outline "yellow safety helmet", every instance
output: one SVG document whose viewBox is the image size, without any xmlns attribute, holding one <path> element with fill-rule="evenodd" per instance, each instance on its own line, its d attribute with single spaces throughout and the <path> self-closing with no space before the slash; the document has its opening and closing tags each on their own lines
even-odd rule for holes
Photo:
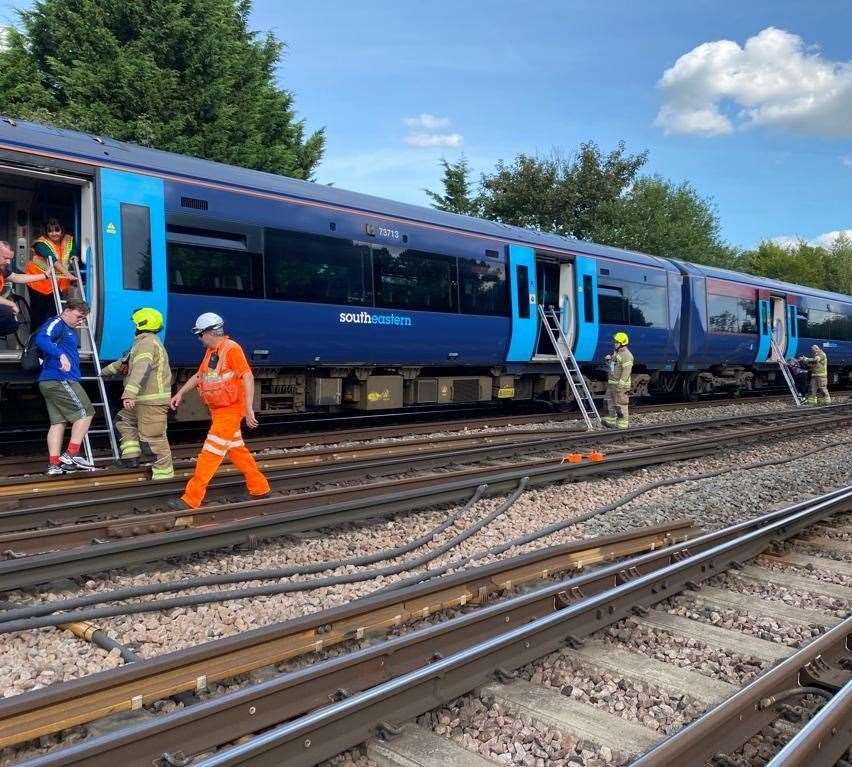
<svg viewBox="0 0 852 767">
<path fill-rule="evenodd" d="M 613 341 L 618 344 L 625 346 L 629 344 L 629 339 L 628 334 L 622 331 L 618 331 L 613 336 Z"/>
<path fill-rule="evenodd" d="M 131 316 L 131 319 L 137 331 L 145 331 L 156 332 L 163 328 L 164 322 L 163 315 L 157 309 L 146 307 L 135 309 Z"/>
</svg>

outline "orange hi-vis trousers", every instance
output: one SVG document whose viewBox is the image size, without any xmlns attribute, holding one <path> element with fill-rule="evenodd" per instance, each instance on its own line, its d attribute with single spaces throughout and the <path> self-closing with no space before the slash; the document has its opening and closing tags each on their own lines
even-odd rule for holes
<svg viewBox="0 0 852 767">
<path fill-rule="evenodd" d="M 265 476 L 260 472 L 252 455 L 243 442 L 240 429 L 243 414 L 240 406 L 231 406 L 212 410 L 212 424 L 201 451 L 198 456 L 194 474 L 187 484 L 182 499 L 189 507 L 197 508 L 201 505 L 206 493 L 207 487 L 226 455 L 244 476 L 249 493 L 256 496 L 262 496 L 270 492 L 270 486 Z"/>
</svg>

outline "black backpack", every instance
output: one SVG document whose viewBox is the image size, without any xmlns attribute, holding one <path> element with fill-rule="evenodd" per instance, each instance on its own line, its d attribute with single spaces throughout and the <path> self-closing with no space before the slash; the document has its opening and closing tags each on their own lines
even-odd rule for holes
<svg viewBox="0 0 852 767">
<path fill-rule="evenodd" d="M 20 364 L 22 369 L 27 372 L 37 372 L 41 370 L 42 362 L 39 349 L 35 341 L 37 335 L 47 323 L 43 324 L 29 338 L 22 353 Z M 51 340 L 57 340 L 51 336 Z"/>
</svg>

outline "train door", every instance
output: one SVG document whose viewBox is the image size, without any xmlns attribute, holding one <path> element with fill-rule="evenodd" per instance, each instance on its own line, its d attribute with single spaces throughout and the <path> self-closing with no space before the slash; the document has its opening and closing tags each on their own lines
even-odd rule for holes
<svg viewBox="0 0 852 767">
<path fill-rule="evenodd" d="M 768 362 L 771 350 L 770 336 L 772 331 L 771 322 L 771 315 L 770 300 L 761 296 L 758 300 L 758 322 L 759 344 L 755 360 L 756 363 Z"/>
<path fill-rule="evenodd" d="M 540 306 L 551 307 L 559 311 L 561 307 L 560 292 L 560 267 L 558 263 L 548 260 L 536 259 L 537 300 Z M 539 326 L 538 331 L 538 339 L 536 347 L 536 358 L 555 358 L 556 352 L 547 333 L 542 331 Z"/>
<path fill-rule="evenodd" d="M 785 298 L 773 295 L 770 299 L 771 305 L 771 335 L 782 354 L 786 353 L 787 345 L 787 316 Z M 774 360 L 774 353 L 770 353 L 770 358 Z"/>
<path fill-rule="evenodd" d="M 594 361 L 598 341 L 599 321 L 599 310 L 597 298 L 598 284 L 597 262 L 593 258 L 577 255 L 573 265 L 573 275 L 575 282 L 575 293 L 576 299 L 574 353 L 575 358 L 580 362 L 589 362 Z"/>
<path fill-rule="evenodd" d="M 798 349 L 798 309 L 796 305 L 792 303 L 787 303 L 786 307 L 787 313 L 787 345 L 785 357 L 791 359 L 796 356 Z"/>
<path fill-rule="evenodd" d="M 575 336 L 576 316 L 574 296 L 574 268 L 572 262 L 561 262 L 560 266 L 559 289 L 559 306 L 562 328 L 568 341 L 569 347 L 573 349 Z"/>
<path fill-rule="evenodd" d="M 144 306 L 155 308 L 167 317 L 167 282 L 165 240 L 164 185 L 162 179 L 105 169 L 99 172 L 99 184 L 101 213 L 100 220 L 103 261 L 104 299 L 100 353 L 103 359 L 116 359 L 130 347 L 133 335 L 129 319 L 135 309 Z"/>
<path fill-rule="evenodd" d="M 539 324 L 537 300 L 535 254 L 532 248 L 516 245 L 509 245 L 510 289 L 512 317 L 511 339 L 507 355 L 507 362 L 529 362 L 534 352 Z"/>
</svg>

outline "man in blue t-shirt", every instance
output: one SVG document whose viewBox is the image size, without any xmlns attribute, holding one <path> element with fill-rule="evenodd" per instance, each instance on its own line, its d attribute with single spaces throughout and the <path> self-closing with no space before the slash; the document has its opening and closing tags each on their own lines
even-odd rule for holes
<svg viewBox="0 0 852 767">
<path fill-rule="evenodd" d="M 51 424 L 47 437 L 49 456 L 48 474 L 53 475 L 82 470 L 92 471 L 95 467 L 79 455 L 81 444 L 90 426 L 95 410 L 80 383 L 81 376 L 77 334 L 73 329 L 80 326 L 89 313 L 89 306 L 82 300 L 72 299 L 67 301 L 61 314 L 48 320 L 36 333 L 35 341 L 43 361 L 39 379 L 39 389 L 45 399 Z M 71 423 L 71 437 L 65 452 L 60 454 L 66 423 Z"/>
</svg>

